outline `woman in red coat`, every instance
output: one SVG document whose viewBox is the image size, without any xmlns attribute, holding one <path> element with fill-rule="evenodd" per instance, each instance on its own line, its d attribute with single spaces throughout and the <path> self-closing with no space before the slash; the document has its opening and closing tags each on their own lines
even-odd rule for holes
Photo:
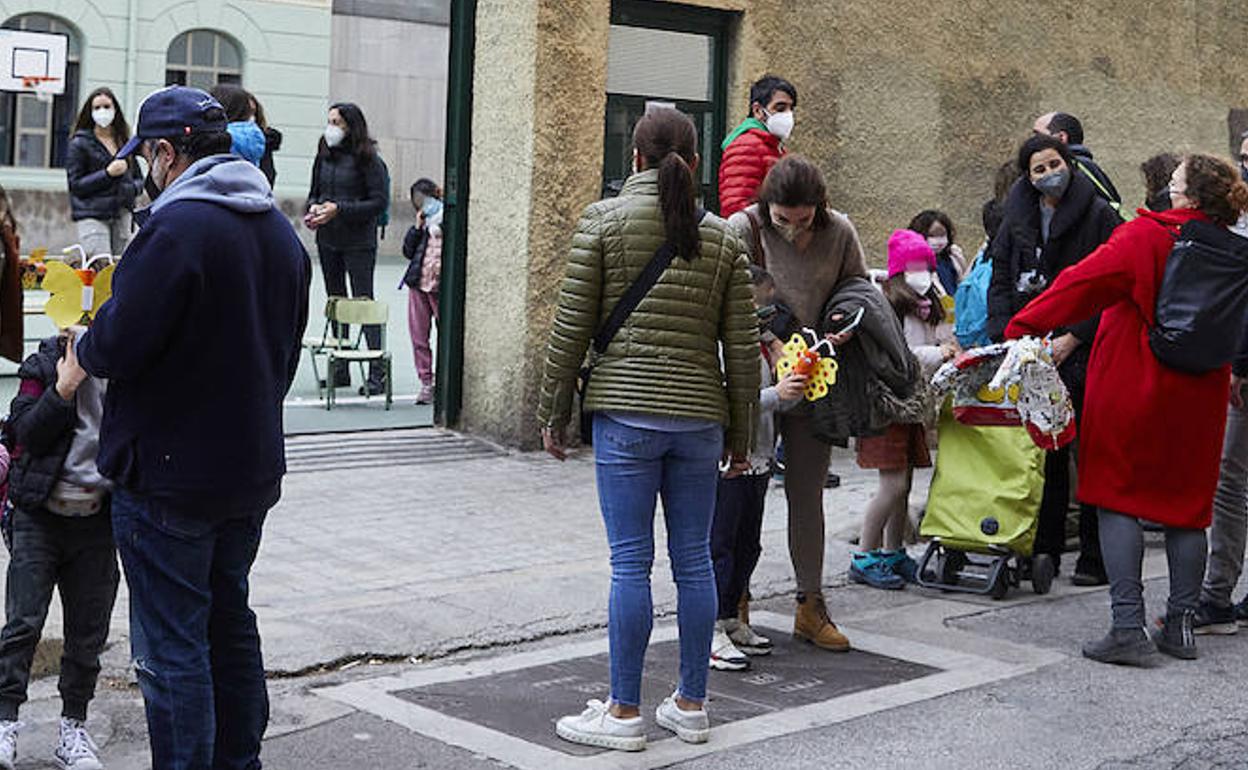
<svg viewBox="0 0 1248 770">
<path fill-rule="evenodd" d="M 1141 211 L 1140 218 L 1116 229 L 1109 241 L 1079 263 L 1064 270 L 1049 289 L 1017 314 L 1006 329 L 1007 338 L 1042 334 L 1102 313 L 1089 364 L 1080 456 L 1079 500 L 1098 506 L 1102 553 L 1110 580 L 1113 629 L 1104 639 L 1084 645 L 1084 656 L 1103 662 L 1142 665 L 1158 648 L 1177 657 L 1196 658 L 1192 621 L 1197 606 L 1206 558 L 1205 528 L 1210 524 L 1212 500 L 1218 476 L 1230 375 L 1229 366 L 1198 376 L 1167 368 L 1153 356 L 1148 338 L 1164 268 L 1181 226 L 1196 218 L 1229 227 L 1248 206 L 1248 188 L 1229 164 L 1211 156 L 1192 155 L 1176 170 L 1169 186 L 1174 209 L 1160 213 Z M 1152 641 L 1144 631 L 1145 619 L 1141 577 L 1143 541 L 1140 519 L 1164 525 L 1172 589 L 1164 622 Z"/>
</svg>

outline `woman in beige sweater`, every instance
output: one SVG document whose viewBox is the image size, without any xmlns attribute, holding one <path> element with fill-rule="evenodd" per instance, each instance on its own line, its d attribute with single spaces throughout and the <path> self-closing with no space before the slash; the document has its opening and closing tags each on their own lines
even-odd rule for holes
<svg viewBox="0 0 1248 770">
<path fill-rule="evenodd" d="M 759 202 L 730 218 L 756 263 L 763 265 L 775 280 L 777 302 L 789 307 L 801 327 L 820 329 L 822 309 L 841 282 L 850 277 L 868 277 L 864 254 L 855 228 L 846 216 L 828 207 L 825 181 L 817 167 L 805 157 L 790 155 L 777 162 L 766 178 L 759 193 Z M 786 465 L 784 480 L 788 509 L 789 548 L 797 583 L 797 604 L 794 635 L 827 650 L 846 651 L 850 646 L 849 641 L 829 619 L 822 591 L 825 534 L 824 529 L 823 491 L 830 461 L 830 446 L 814 438 L 811 409 L 807 401 L 779 418 Z M 831 335 L 833 344 L 844 344 L 850 335 Z"/>
</svg>

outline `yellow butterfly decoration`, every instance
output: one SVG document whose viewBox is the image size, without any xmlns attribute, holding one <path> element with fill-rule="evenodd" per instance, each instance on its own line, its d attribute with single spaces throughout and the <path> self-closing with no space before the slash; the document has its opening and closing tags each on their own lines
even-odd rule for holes
<svg viewBox="0 0 1248 770">
<path fill-rule="evenodd" d="M 814 347 L 810 347 L 802 333 L 794 333 L 792 337 L 785 343 L 782 356 L 776 365 L 777 377 L 782 378 L 793 371 L 806 375 L 809 379 L 804 397 L 809 401 L 815 401 L 824 397 L 830 392 L 830 387 L 836 383 L 838 367 L 831 344 L 821 339 Z M 826 347 L 828 353 L 821 355 L 818 349 Z M 806 330 L 814 338 L 814 331 Z"/>
<path fill-rule="evenodd" d="M 94 318 L 99 309 L 111 296 L 111 281 L 115 265 L 110 263 L 97 271 L 90 265 L 102 257 L 98 257 L 94 260 L 87 261 L 82 269 L 75 269 L 59 261 L 49 261 L 42 283 L 42 288 L 48 291 L 51 295 L 44 308 L 45 314 L 60 328 L 76 325 L 88 325 Z"/>
</svg>

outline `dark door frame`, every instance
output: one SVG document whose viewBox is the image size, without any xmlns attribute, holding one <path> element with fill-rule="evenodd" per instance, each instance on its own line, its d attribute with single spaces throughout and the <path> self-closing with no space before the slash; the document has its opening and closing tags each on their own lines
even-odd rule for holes
<svg viewBox="0 0 1248 770">
<path fill-rule="evenodd" d="M 452 428 L 458 424 L 462 411 L 467 237 L 469 212 L 468 208 L 470 176 L 475 42 L 476 0 L 452 0 L 450 12 L 450 41 L 443 223 L 444 236 L 439 315 L 435 399 L 435 423 Z"/>
</svg>

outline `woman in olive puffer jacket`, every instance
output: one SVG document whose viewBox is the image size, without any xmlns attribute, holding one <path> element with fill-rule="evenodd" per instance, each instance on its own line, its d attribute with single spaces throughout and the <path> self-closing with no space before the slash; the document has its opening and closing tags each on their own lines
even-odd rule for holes
<svg viewBox="0 0 1248 770">
<path fill-rule="evenodd" d="M 578 225 L 548 349 L 539 410 L 546 451 L 563 460 L 563 432 L 572 415 L 576 378 L 595 332 L 665 241 L 677 254 L 596 361 L 584 406 L 594 413 L 593 438 L 600 503 L 610 545 L 612 570 L 609 623 L 611 678 L 610 704 L 592 700 L 584 713 L 560 719 L 556 732 L 568 741 L 624 750 L 640 750 L 646 743 L 640 708 L 642 665 L 653 618 L 649 580 L 654 551 L 653 522 L 657 496 L 663 497 L 672 568 L 678 591 L 681 658 L 680 688 L 658 708 L 658 723 L 687 741 L 706 741 L 710 727 L 703 705 L 717 600 L 709 544 L 719 464 L 726 450 L 739 460 L 748 452 L 759 390 L 759 338 L 744 247 L 722 219 L 695 211 L 696 128 L 690 119 L 672 108 L 649 110 L 634 131 L 636 173 L 627 180 L 619 197 L 590 205 Z"/>
</svg>

